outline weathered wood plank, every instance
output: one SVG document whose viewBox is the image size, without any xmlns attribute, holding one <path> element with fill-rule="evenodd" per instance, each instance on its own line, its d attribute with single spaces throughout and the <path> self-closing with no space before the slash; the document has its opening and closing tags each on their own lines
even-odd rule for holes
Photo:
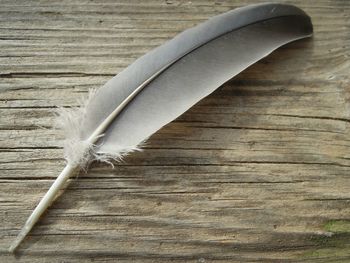
<svg viewBox="0 0 350 263">
<path fill-rule="evenodd" d="M 350 140 L 349 38 L 350 4 L 347 0 L 282 1 L 300 6 L 311 15 L 316 30 L 313 39 L 296 42 L 284 47 L 238 76 L 153 136 L 142 152 L 134 154 L 114 168 L 103 164 L 94 164 L 91 170 L 70 181 L 65 192 L 46 213 L 15 256 L 7 254 L 7 248 L 34 207 L 63 167 L 62 132 L 53 127 L 54 117 L 53 112 L 56 106 L 70 107 L 91 88 L 98 87 L 141 55 L 172 37 L 177 33 L 214 15 L 242 5 L 263 1 L 166 0 L 40 1 L 0 0 L 0 185 L 0 262 L 87 262 L 91 261 L 152 262 L 350 262 Z"/>
</svg>

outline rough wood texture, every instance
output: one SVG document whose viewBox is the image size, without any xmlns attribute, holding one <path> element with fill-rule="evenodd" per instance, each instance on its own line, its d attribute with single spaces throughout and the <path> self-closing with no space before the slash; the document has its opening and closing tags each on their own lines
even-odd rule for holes
<svg viewBox="0 0 350 263">
<path fill-rule="evenodd" d="M 35 206 L 64 166 L 61 144 L 62 132 L 51 128 L 54 120 L 52 110 L 57 106 L 71 106 L 92 87 L 98 87 L 145 52 L 171 38 L 177 33 L 214 15 L 259 0 L 225 1 L 203 0 L 196 1 L 88 0 L 40 1 L 0 0 L 0 184 L 0 262 L 82 262 L 86 261 L 161 262 L 350 262 L 350 128 L 350 91 L 349 78 L 350 4 L 347 0 L 289 1 L 305 9 L 312 17 L 315 29 L 314 38 L 293 43 L 281 49 L 232 80 L 151 138 L 144 152 L 135 154 L 113 169 L 107 165 L 95 164 L 89 172 L 73 179 L 65 192 L 42 218 L 14 257 L 5 251 Z"/>
</svg>

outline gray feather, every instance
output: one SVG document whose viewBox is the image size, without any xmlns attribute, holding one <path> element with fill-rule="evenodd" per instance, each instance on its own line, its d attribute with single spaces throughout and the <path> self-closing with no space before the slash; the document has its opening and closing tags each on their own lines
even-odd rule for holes
<svg viewBox="0 0 350 263">
<path fill-rule="evenodd" d="M 269 4 L 260 4 L 237 9 L 213 18 L 206 22 L 182 33 L 170 41 L 140 58 L 95 93 L 91 93 L 84 106 L 76 110 L 61 109 L 61 123 L 64 128 L 67 137 L 65 143 L 65 156 L 68 163 L 28 219 L 9 249 L 12 253 L 16 249 L 54 199 L 65 182 L 84 165 L 95 159 L 105 160 L 121 158 L 124 154 L 136 149 L 138 145 L 162 127 L 176 118 L 228 80 L 243 70 L 270 53 L 277 48 L 291 41 L 310 36 L 312 32 L 312 27 L 310 19 L 304 12 L 297 8 L 289 5 Z"/>
</svg>

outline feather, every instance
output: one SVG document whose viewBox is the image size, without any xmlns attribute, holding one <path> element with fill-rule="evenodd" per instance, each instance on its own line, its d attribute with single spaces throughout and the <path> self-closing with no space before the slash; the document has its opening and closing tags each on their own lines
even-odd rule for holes
<svg viewBox="0 0 350 263">
<path fill-rule="evenodd" d="M 59 124 L 66 134 L 65 155 L 67 165 L 35 209 L 9 250 L 13 252 L 48 207 L 69 177 L 94 160 L 109 162 L 121 159 L 130 152 L 140 150 L 140 145 L 159 129 L 179 116 L 200 100 L 210 94 L 221 85 L 254 63 L 266 56 L 279 47 L 293 41 L 313 35 L 311 19 L 301 10 L 295 6 L 280 4 L 258 4 L 236 9 L 214 17 L 199 25 L 183 32 L 168 42 L 144 55 L 96 91 L 90 93 L 89 98 L 77 109 L 59 109 Z"/>
</svg>

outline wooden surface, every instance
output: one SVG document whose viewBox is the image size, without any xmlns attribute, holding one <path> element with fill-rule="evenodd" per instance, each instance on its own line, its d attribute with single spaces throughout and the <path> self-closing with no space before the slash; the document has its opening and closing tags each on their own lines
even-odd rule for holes
<svg viewBox="0 0 350 263">
<path fill-rule="evenodd" d="M 135 154 L 114 168 L 104 164 L 96 164 L 85 174 L 73 179 L 65 192 L 42 218 L 14 256 L 5 252 L 35 206 L 64 166 L 61 131 L 52 129 L 54 119 L 52 111 L 56 106 L 75 106 L 77 100 L 91 88 L 100 86 L 142 54 L 168 40 L 179 32 L 212 16 L 255 1 L 172 0 L 162 1 L 122 0 L 89 1 L 85 0 L 39 1 L 0 0 L 0 223 L 0 262 L 150 262 L 350 262 L 350 87 L 349 83 L 350 69 L 350 2 L 344 0 L 286 1 L 298 5 L 311 15 L 315 29 L 314 38 L 289 44 L 245 71 L 153 136 L 143 152 Z"/>
</svg>

